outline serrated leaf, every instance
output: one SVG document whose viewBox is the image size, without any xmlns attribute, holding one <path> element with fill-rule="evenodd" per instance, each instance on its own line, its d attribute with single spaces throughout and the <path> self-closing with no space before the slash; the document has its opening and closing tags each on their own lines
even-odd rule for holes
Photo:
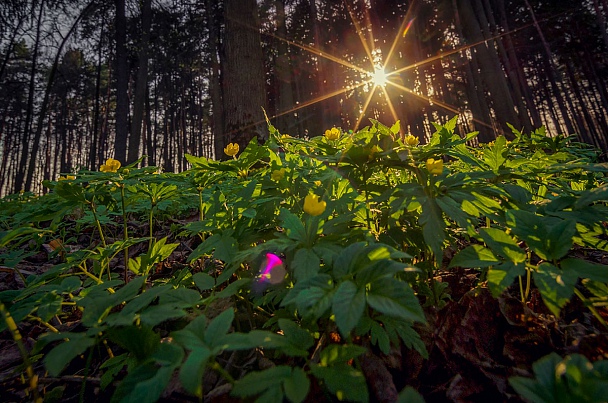
<svg viewBox="0 0 608 403">
<path fill-rule="evenodd" d="M 281 385 L 284 381 L 286 379 L 291 376 L 291 367 L 287 366 L 276 366 L 263 371 L 255 371 L 249 373 L 235 383 L 231 393 L 233 396 L 244 397 L 256 395 L 274 386 Z"/>
<path fill-rule="evenodd" d="M 201 397 L 203 393 L 202 388 L 202 380 L 204 372 L 210 357 L 211 357 L 211 351 L 205 347 L 193 349 L 184 363 L 181 367 L 179 373 L 179 377 L 180 381 L 186 390 L 196 396 Z"/>
<path fill-rule="evenodd" d="M 565 272 L 571 271 L 576 273 L 578 277 L 605 283 L 608 283 L 608 265 L 598 264 L 590 262 L 585 260 L 572 258 L 561 260 L 560 266 Z"/>
<path fill-rule="evenodd" d="M 228 308 L 210 322 L 207 327 L 204 338 L 205 342 L 211 347 L 215 347 L 222 344 L 222 338 L 226 335 L 230 328 L 234 319 L 234 312 L 232 308 Z"/>
<path fill-rule="evenodd" d="M 420 304 L 413 291 L 408 284 L 394 279 L 382 279 L 374 283 L 367 294 L 367 301 L 368 305 L 377 311 L 386 315 L 398 317 L 406 320 L 413 321 L 425 322 L 425 318 Z"/>
<path fill-rule="evenodd" d="M 351 331 L 356 325 L 364 312 L 365 306 L 365 289 L 358 290 L 354 282 L 348 280 L 340 283 L 333 297 L 333 312 L 335 316 L 335 321 L 341 334 L 347 338 Z"/>
<path fill-rule="evenodd" d="M 63 337 L 69 339 L 56 346 L 45 356 L 44 360 L 45 366 L 51 376 L 57 377 L 65 367 L 76 357 L 84 352 L 95 344 L 95 339 L 88 337 L 83 333 L 62 333 Z"/>
<path fill-rule="evenodd" d="M 317 275 L 320 269 L 320 258 L 310 249 L 304 248 L 298 250 L 295 254 L 291 264 L 295 279 L 298 281 L 306 280 Z"/>
<path fill-rule="evenodd" d="M 544 303 L 554 315 L 558 317 L 561 310 L 571 298 L 574 292 L 574 287 L 578 277 L 576 273 L 572 272 L 564 272 L 556 267 L 548 263 L 542 263 L 533 274 L 534 282 L 541 294 Z"/>
<path fill-rule="evenodd" d="M 314 337 L 307 331 L 289 319 L 281 318 L 278 322 L 281 329 L 284 335 L 290 343 L 299 348 L 303 350 L 307 350 L 314 345 Z"/>
<path fill-rule="evenodd" d="M 197 288 L 201 291 L 209 290 L 212 289 L 215 285 L 215 279 L 208 274 L 202 272 L 198 272 L 193 275 L 193 280 Z"/>
<path fill-rule="evenodd" d="M 142 362 L 147 359 L 156 349 L 160 343 L 160 335 L 148 327 L 126 326 L 128 327 L 110 328 L 107 331 L 108 338 L 133 354 L 138 361 Z"/>
<path fill-rule="evenodd" d="M 424 240 L 434 254 L 436 259 L 441 259 L 442 253 L 443 243 L 445 239 L 445 222 L 442 215 L 442 212 L 435 200 L 427 197 L 422 204 L 422 212 L 419 218 L 419 223 L 422 227 Z"/>
<path fill-rule="evenodd" d="M 282 224 L 286 231 L 288 237 L 294 240 L 303 242 L 306 238 L 306 231 L 302 222 L 297 216 L 288 210 L 284 208 L 280 209 L 279 219 L 281 220 Z"/>
<path fill-rule="evenodd" d="M 488 285 L 492 295 L 496 298 L 508 287 L 512 284 L 515 278 L 525 274 L 525 265 L 521 264 L 516 265 L 511 262 L 505 262 L 501 264 L 493 267 L 488 270 L 487 277 Z"/>
<path fill-rule="evenodd" d="M 514 239 L 507 234 L 502 230 L 495 228 L 481 228 L 479 232 L 487 246 L 495 253 L 514 263 L 523 263 L 526 259 L 526 252 L 520 248 Z"/>
<path fill-rule="evenodd" d="M 284 380 L 283 386 L 286 396 L 291 402 L 295 403 L 299 403 L 303 402 L 308 394 L 310 386 L 310 381 L 305 371 L 298 367 L 294 367 L 292 372 L 290 376 Z"/>
<path fill-rule="evenodd" d="M 470 245 L 456 254 L 451 261 L 449 267 L 483 268 L 495 265 L 501 262 L 493 253 L 491 250 L 481 245 Z"/>
<path fill-rule="evenodd" d="M 329 367 L 311 364 L 311 369 L 315 377 L 321 380 L 331 392 L 335 394 L 339 401 L 362 402 L 364 403 L 369 401 L 369 394 L 365 378 L 361 372 L 345 364 L 340 364 Z"/>
</svg>

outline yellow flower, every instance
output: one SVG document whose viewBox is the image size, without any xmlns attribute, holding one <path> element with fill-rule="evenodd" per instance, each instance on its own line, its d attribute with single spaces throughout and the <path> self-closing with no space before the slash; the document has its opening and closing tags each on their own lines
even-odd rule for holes
<svg viewBox="0 0 608 403">
<path fill-rule="evenodd" d="M 405 138 L 405 144 L 408 146 L 413 147 L 418 145 L 419 143 L 419 138 L 411 134 L 408 134 Z"/>
<path fill-rule="evenodd" d="M 303 208 L 305 212 L 312 216 L 317 216 L 321 214 L 325 211 L 326 207 L 326 201 L 319 201 L 319 196 L 315 194 L 311 193 L 305 197 L 304 204 Z"/>
<path fill-rule="evenodd" d="M 271 179 L 278 182 L 279 181 L 285 176 L 286 170 L 285 168 L 281 168 L 277 170 L 274 170 L 271 175 Z"/>
<path fill-rule="evenodd" d="M 102 172 L 117 172 L 121 165 L 120 161 L 116 160 L 112 158 L 108 158 L 110 159 L 107 159 L 105 164 L 101 165 L 100 170 Z"/>
<path fill-rule="evenodd" d="M 433 175 L 438 175 L 442 173 L 443 169 L 443 160 L 439 159 L 440 160 L 436 160 L 432 158 L 428 158 L 426 162 L 426 167 L 429 172 Z"/>
<path fill-rule="evenodd" d="M 72 175 L 67 175 L 64 177 L 60 176 L 58 179 L 59 181 L 66 180 L 75 180 L 76 178 L 76 176 Z"/>
<path fill-rule="evenodd" d="M 229 156 L 234 157 L 239 151 L 239 145 L 236 143 L 229 143 L 224 149 L 225 154 Z"/>
<path fill-rule="evenodd" d="M 315 180 L 317 181 L 314 181 L 314 184 L 317 186 L 321 186 L 322 184 L 323 183 L 319 180 Z"/>
<path fill-rule="evenodd" d="M 288 134 L 282 134 L 281 137 L 281 139 L 287 139 L 292 137 Z"/>
<path fill-rule="evenodd" d="M 341 133 L 339 129 L 334 127 L 330 131 L 329 129 L 325 131 L 324 136 L 329 140 L 335 140 L 339 139 Z"/>
</svg>

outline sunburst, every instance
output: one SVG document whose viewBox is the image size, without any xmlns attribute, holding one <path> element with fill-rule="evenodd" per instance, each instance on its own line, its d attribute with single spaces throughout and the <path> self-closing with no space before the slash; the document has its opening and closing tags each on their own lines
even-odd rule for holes
<svg viewBox="0 0 608 403">
<path fill-rule="evenodd" d="M 282 38 L 275 35 L 271 35 L 276 39 L 300 48 L 319 57 L 339 64 L 360 74 L 363 79 L 356 83 L 337 89 L 296 105 L 288 110 L 278 112 L 272 118 L 295 112 L 301 109 L 339 95 L 346 95 L 360 88 L 367 89 L 367 94 L 353 129 L 358 130 L 363 119 L 367 115 L 375 95 L 384 94 L 383 100 L 394 121 L 400 120 L 387 89 L 391 87 L 406 95 L 414 97 L 424 101 L 430 105 L 435 105 L 454 114 L 462 113 L 457 107 L 430 96 L 425 95 L 403 85 L 400 75 L 405 72 L 436 61 L 451 55 L 459 53 L 488 41 L 497 39 L 504 35 L 515 32 L 524 27 L 500 34 L 480 42 L 464 45 L 392 71 L 387 71 L 389 65 L 396 52 L 397 46 L 408 34 L 415 20 L 411 13 L 412 8 L 410 7 L 403 18 L 389 50 L 384 58 L 379 49 L 374 48 L 373 30 L 367 29 L 371 37 L 367 38 L 358 20 L 346 1 L 345 2 L 352 22 L 361 43 L 363 49 L 370 63 L 369 67 L 362 67 L 319 49 Z M 476 124 L 488 127 L 492 127 L 485 122 L 472 118 Z"/>
</svg>

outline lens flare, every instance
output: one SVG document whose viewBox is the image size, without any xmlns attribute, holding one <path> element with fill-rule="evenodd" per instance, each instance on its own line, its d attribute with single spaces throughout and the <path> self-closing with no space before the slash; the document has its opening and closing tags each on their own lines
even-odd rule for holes
<svg viewBox="0 0 608 403">
<path fill-rule="evenodd" d="M 388 76 L 385 72 L 383 68 L 379 67 L 376 67 L 374 72 L 371 76 L 373 84 L 378 87 L 385 87 L 388 81 Z"/>
<path fill-rule="evenodd" d="M 272 284 L 279 284 L 284 280 L 286 273 L 282 260 L 276 255 L 271 253 L 266 253 L 266 258 L 263 263 L 260 269 L 260 273 L 258 277 L 258 282 L 264 282 Z"/>
</svg>

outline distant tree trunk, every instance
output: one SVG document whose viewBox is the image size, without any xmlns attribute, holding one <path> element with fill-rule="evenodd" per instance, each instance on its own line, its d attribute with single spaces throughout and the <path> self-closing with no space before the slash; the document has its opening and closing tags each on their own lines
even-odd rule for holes
<svg viewBox="0 0 608 403">
<path fill-rule="evenodd" d="M 211 59 L 210 67 L 211 71 L 210 86 L 211 102 L 212 106 L 211 111 L 211 122 L 212 136 L 214 140 L 214 152 L 216 160 L 223 156 L 224 140 L 222 135 L 224 126 L 223 117 L 223 108 L 222 91 L 220 71 L 220 56 L 219 52 L 220 34 L 220 17 L 217 4 L 211 0 L 206 0 L 207 16 L 206 22 L 209 34 L 209 51 Z"/>
<path fill-rule="evenodd" d="M 473 121 L 476 122 L 475 129 L 479 131 L 478 139 L 481 143 L 490 141 L 495 137 L 490 123 L 490 112 L 485 99 L 485 94 L 483 90 L 483 85 L 479 79 L 477 62 L 474 57 L 470 63 L 464 62 L 466 88 L 465 88 L 470 109 L 473 116 Z M 452 0 L 452 7 L 454 11 L 454 17 L 456 29 L 459 36 L 464 39 L 464 35 L 462 32 L 462 24 L 457 4 L 457 0 Z M 461 57 L 466 58 L 466 54 Z"/>
<path fill-rule="evenodd" d="M 82 18 L 95 6 L 96 1 L 92 0 L 81 12 L 72 25 L 70 29 L 63 39 L 58 49 L 52 66 L 50 71 L 44 96 L 40 109 L 36 130 L 32 144 L 31 156 L 27 171 L 27 176 L 25 184 L 26 189 L 31 189 L 34 174 L 36 166 L 37 156 L 41 140 L 44 120 L 46 118 L 50 94 L 59 62 L 61 56 L 65 45 Z"/>
<path fill-rule="evenodd" d="M 102 57 L 103 41 L 104 34 L 105 18 L 102 18 L 101 30 L 99 39 L 98 52 L 97 51 L 98 61 L 96 68 L 95 91 L 95 95 L 93 117 L 93 130 L 91 144 L 89 151 L 89 166 L 90 170 L 96 170 L 98 163 L 99 139 L 100 108 L 101 86 Z"/>
<path fill-rule="evenodd" d="M 128 154 L 127 163 L 131 163 L 137 160 L 140 156 L 140 150 L 142 134 L 142 126 L 144 115 L 145 98 L 147 93 L 148 77 L 148 62 L 149 56 L 148 52 L 150 32 L 152 17 L 151 0 L 141 0 L 141 23 L 142 27 L 140 48 L 138 58 L 139 64 L 135 86 L 135 93 L 133 103 L 133 112 L 131 132 L 129 138 Z"/>
<path fill-rule="evenodd" d="M 529 12 L 542 44 L 545 54 L 546 71 L 548 75 L 548 78 L 554 93 L 554 97 L 556 100 L 560 109 L 562 120 L 566 127 L 569 134 L 573 134 L 575 130 L 569 116 L 569 112 L 564 100 L 560 86 L 558 85 L 557 68 L 553 59 L 553 54 L 535 15 L 534 11 L 528 0 L 523 0 Z M 559 80 L 562 85 L 563 84 L 562 80 Z"/>
<path fill-rule="evenodd" d="M 593 0 L 593 4 L 596 15 L 597 22 L 604 44 L 605 48 L 608 49 L 608 35 L 606 23 L 606 18 L 604 13 L 608 13 L 608 10 L 604 9 L 600 9 L 600 4 L 599 0 Z M 606 6 L 605 1 L 603 6 Z"/>
<path fill-rule="evenodd" d="M 483 10 L 478 0 L 475 0 L 475 5 L 478 12 L 475 11 L 471 0 L 459 0 L 459 7 L 460 15 L 464 33 L 470 43 L 478 43 L 487 40 L 488 42 L 479 44 L 472 49 L 479 64 L 480 72 L 484 85 L 488 88 L 492 102 L 492 106 L 495 112 L 496 119 L 500 126 L 500 130 L 506 135 L 510 135 L 511 131 L 506 124 L 507 122 L 517 126 L 519 125 L 519 120 L 515 114 L 514 105 L 505 75 L 492 42 L 489 38 L 485 38 L 480 27 L 488 25 L 485 13 L 479 11 Z"/>
<path fill-rule="evenodd" d="M 129 104 L 128 97 L 129 71 L 127 61 L 126 36 L 127 36 L 126 27 L 127 24 L 125 12 L 125 0 L 115 0 L 116 11 L 115 26 L 115 38 L 116 54 L 115 58 L 116 96 L 116 103 L 115 120 L 116 124 L 115 131 L 114 158 L 118 160 L 122 163 L 126 163 L 127 149 Z"/>
<path fill-rule="evenodd" d="M 29 148 L 31 127 L 34 113 L 34 104 L 35 78 L 37 70 L 37 65 L 38 49 L 40 41 L 42 22 L 42 18 L 44 10 L 44 0 L 40 0 L 36 29 L 36 35 L 32 57 L 32 62 L 30 72 L 28 94 L 28 99 L 25 123 L 23 129 L 21 145 L 21 154 L 18 167 L 15 178 L 14 187 L 14 193 L 21 190 L 29 190 L 27 187 L 23 189 L 28 159 L 28 154 L 32 158 Z"/>
<path fill-rule="evenodd" d="M 224 4 L 225 22 L 225 58 L 223 66 L 223 94 L 225 121 L 223 144 L 234 142 L 240 145 L 242 151 L 252 138 L 256 137 L 264 141 L 266 131 L 262 109 L 266 107 L 265 77 L 256 0 L 226 0 Z"/>
<path fill-rule="evenodd" d="M 295 124 L 293 121 L 292 114 L 286 114 L 284 113 L 294 107 L 294 102 L 292 84 L 292 72 L 289 57 L 289 48 L 285 40 L 287 36 L 285 13 L 285 0 L 277 0 L 274 2 L 276 9 L 276 17 L 277 35 L 280 39 L 277 40 L 276 47 L 278 55 L 275 66 L 278 89 L 277 114 L 283 114 L 277 118 L 277 125 L 279 130 L 283 132 L 288 133 Z"/>
</svg>

